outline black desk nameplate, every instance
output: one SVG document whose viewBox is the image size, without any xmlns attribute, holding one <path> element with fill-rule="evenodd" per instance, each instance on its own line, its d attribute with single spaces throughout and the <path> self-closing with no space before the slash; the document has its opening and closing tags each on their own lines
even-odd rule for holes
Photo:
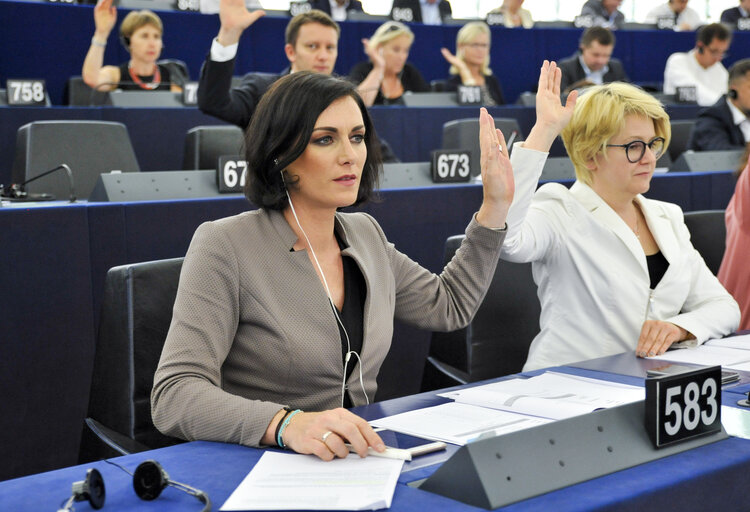
<svg viewBox="0 0 750 512">
<path fill-rule="evenodd" d="M 721 366 L 714 366 L 661 377 L 647 378 L 645 382 L 646 394 L 645 427 L 655 446 L 662 448 L 670 444 L 684 442 L 689 439 L 712 434 L 721 430 Z"/>
<path fill-rule="evenodd" d="M 684 451 L 728 438 L 725 431 L 657 449 L 652 444 L 644 427 L 644 402 L 641 401 L 572 418 L 509 434 L 476 441 L 462 447 L 428 478 L 420 484 L 418 488 L 475 506 L 493 509 Z"/>
</svg>

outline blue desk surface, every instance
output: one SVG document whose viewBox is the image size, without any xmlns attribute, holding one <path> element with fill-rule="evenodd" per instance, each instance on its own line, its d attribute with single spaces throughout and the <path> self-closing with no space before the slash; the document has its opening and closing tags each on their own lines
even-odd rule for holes
<svg viewBox="0 0 750 512">
<path fill-rule="evenodd" d="M 745 492 L 746 475 L 750 468 L 750 441 L 737 438 L 730 438 L 712 444 L 575 485 L 508 506 L 501 510 L 516 511 L 661 510 L 701 511 L 710 510 L 747 510 L 750 501 Z M 70 494 L 71 482 L 83 479 L 86 467 L 97 467 L 103 475 L 107 491 L 107 507 L 112 510 L 199 510 L 200 506 L 195 498 L 168 487 L 155 502 L 141 502 L 132 491 L 131 477 L 113 466 L 100 462 L 53 471 L 0 483 L 0 492 L 4 509 L 17 511 L 55 510 Z M 260 458 L 264 451 L 235 445 L 207 442 L 192 442 L 171 447 L 118 458 L 117 462 L 132 470 L 142 461 L 148 459 L 158 460 L 173 480 L 186 483 L 207 492 L 217 510 Z M 428 476 L 438 465 L 414 470 L 406 463 L 396 489 L 391 510 L 402 511 L 444 510 L 451 511 L 482 510 L 410 487 L 406 483 Z M 436 404 L 445 400 L 432 393 L 425 393 L 358 408 L 354 411 L 369 419 Z M 561 370 L 577 374 L 590 374 L 573 367 Z M 599 373 L 599 377 L 620 380 L 615 374 Z M 78 504 L 76 510 L 89 510 L 88 504 Z M 738 394 L 730 393 L 727 401 L 734 400 Z"/>
<path fill-rule="evenodd" d="M 14 442 L 4 441 L 0 446 L 6 462 L 0 467 L 0 480 L 67 466 L 76 463 L 81 432 L 87 406 L 99 313 L 106 271 L 116 265 L 183 256 L 197 226 L 202 222 L 233 215 L 252 207 L 241 197 L 223 197 L 197 200 L 6 207 L 0 208 L 0 241 L 4 264 L 0 266 L 0 281 L 7 292 L 0 294 L 0 308 L 4 321 L 0 347 L 0 388 L 6 392 L 0 422 L 0 431 L 13 433 Z M 383 191 L 382 202 L 369 204 L 365 209 L 375 217 L 396 247 L 426 268 L 440 272 L 445 238 L 462 232 L 481 201 L 481 187 L 469 185 Z M 418 392 L 429 344 L 429 333 L 398 323 L 394 331 L 393 345 L 380 373 L 378 400 Z M 675 202 L 688 210 L 724 208 L 733 192 L 734 180 L 729 173 L 699 173 L 656 176 L 649 197 Z"/>
</svg>

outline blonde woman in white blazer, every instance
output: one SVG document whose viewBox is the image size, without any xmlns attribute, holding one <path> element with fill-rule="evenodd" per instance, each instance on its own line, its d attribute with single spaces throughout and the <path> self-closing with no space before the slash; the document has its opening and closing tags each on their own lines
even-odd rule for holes
<svg viewBox="0 0 750 512">
<path fill-rule="evenodd" d="M 645 198 L 658 157 L 666 149 L 670 138 L 669 118 L 658 101 L 638 88 L 619 82 L 593 87 L 578 99 L 572 94 L 566 107 L 559 106 L 559 71 L 554 63 L 545 63 L 540 80 L 536 124 L 525 142 L 516 144 L 512 154 L 516 191 L 508 217 L 508 231 L 500 257 L 511 262 L 532 262 L 533 274 L 542 308 L 539 333 L 531 345 L 524 370 L 553 366 L 629 351 L 641 357 L 662 354 L 675 342 L 694 344 L 735 331 L 741 317 L 736 302 L 712 274 L 692 244 L 679 206 Z M 555 183 L 545 184 L 535 192 L 552 140 L 560 133 L 575 167 L 577 179 L 570 189 Z"/>
</svg>

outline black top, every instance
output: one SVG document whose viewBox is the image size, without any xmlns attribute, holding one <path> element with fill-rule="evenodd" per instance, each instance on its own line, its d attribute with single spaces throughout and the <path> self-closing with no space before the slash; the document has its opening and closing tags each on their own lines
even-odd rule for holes
<svg viewBox="0 0 750 512">
<path fill-rule="evenodd" d="M 236 87 L 232 87 L 232 80 L 235 64 L 235 58 L 225 62 L 217 62 L 210 60 L 210 53 L 202 68 L 199 81 L 198 96 L 198 106 L 202 112 L 238 126 L 244 130 L 248 126 L 261 97 L 276 80 L 290 73 L 290 68 L 286 68 L 280 74 L 262 73 L 251 73 L 244 76 L 240 84 Z"/>
<path fill-rule="evenodd" d="M 338 312 L 341 322 L 338 326 L 340 335 L 342 358 L 342 364 L 346 359 L 347 350 L 355 352 L 361 357 L 363 342 L 363 328 L 364 308 L 367 292 L 366 284 L 362 273 L 357 264 L 351 257 L 342 255 L 345 297 L 342 309 Z M 352 355 L 346 366 L 346 378 L 349 378 L 359 360 L 356 356 Z M 345 393 L 344 407 L 352 407 L 349 393 Z M 337 238 L 341 250 L 345 247 L 337 234 Z M 349 342 L 347 344 L 347 333 Z"/>
<path fill-rule="evenodd" d="M 732 114 L 727 103 L 726 96 L 722 96 L 715 104 L 703 110 L 699 114 L 689 140 L 688 148 L 697 151 L 743 149 L 745 145 L 744 135 L 739 126 L 735 124 Z"/>
<path fill-rule="evenodd" d="M 560 91 L 565 91 L 572 85 L 586 78 L 586 74 L 579 60 L 580 52 L 577 52 L 569 57 L 560 61 L 557 66 L 561 69 L 562 76 L 560 87 Z M 608 70 L 603 77 L 603 82 L 606 83 L 617 81 L 621 81 L 628 82 L 629 80 L 622 64 L 617 58 L 611 58 L 608 64 Z"/>
<path fill-rule="evenodd" d="M 646 256 L 647 264 L 650 280 L 650 288 L 654 289 L 658 284 L 666 272 L 669 266 L 668 262 L 662 253 L 660 251 L 654 254 Z"/>
<path fill-rule="evenodd" d="M 320 10 L 331 16 L 330 0 L 308 0 L 312 8 Z M 347 7 L 347 11 L 364 11 L 360 0 L 349 0 L 349 4 Z"/>
<path fill-rule="evenodd" d="M 741 18 L 746 18 L 747 16 L 744 17 L 738 6 L 724 10 L 721 14 L 720 21 L 727 24 L 736 25 L 738 20 Z"/>
<path fill-rule="evenodd" d="M 494 75 L 485 75 L 485 84 L 490 94 L 496 105 L 505 105 L 505 101 L 500 82 Z M 446 81 L 445 90 L 448 91 L 456 91 L 462 83 L 460 75 L 453 75 Z"/>
<path fill-rule="evenodd" d="M 430 90 L 428 85 L 419 71 L 416 67 L 407 62 L 404 66 L 400 76 L 401 81 L 404 91 L 419 92 L 427 92 Z M 350 72 L 349 77 L 352 81 L 358 84 L 362 82 L 373 69 L 373 64 L 369 61 L 362 61 L 354 66 Z M 386 98 L 379 89 L 374 102 L 375 105 L 384 105 L 403 104 L 403 100 L 401 96 L 393 98 Z"/>
<path fill-rule="evenodd" d="M 153 89 L 143 88 L 133 81 L 128 68 L 129 63 L 125 62 L 119 66 L 120 74 L 120 82 L 117 88 L 126 91 L 151 91 L 149 90 L 168 91 L 171 89 L 171 77 L 169 68 L 161 64 L 157 64 L 161 75 L 159 85 Z M 150 83 L 153 79 L 153 75 L 149 76 L 137 76 L 144 84 Z"/>
<path fill-rule="evenodd" d="M 420 0 L 394 0 L 392 6 L 390 17 L 397 21 L 423 23 Z M 452 15 L 452 10 L 450 4 L 447 0 L 440 0 L 438 7 L 441 20 L 444 21 Z M 395 9 L 399 10 L 394 13 Z"/>
</svg>

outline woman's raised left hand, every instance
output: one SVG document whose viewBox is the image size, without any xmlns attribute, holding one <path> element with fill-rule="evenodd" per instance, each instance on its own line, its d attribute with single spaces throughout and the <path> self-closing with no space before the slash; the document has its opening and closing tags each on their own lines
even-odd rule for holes
<svg viewBox="0 0 750 512">
<path fill-rule="evenodd" d="M 508 151 L 504 137 L 501 131 L 496 129 L 494 120 L 485 108 L 481 108 L 479 121 L 480 125 L 480 132 L 479 136 L 481 155 L 480 159 L 483 188 L 483 202 L 477 215 L 477 221 L 485 227 L 496 228 L 503 228 L 514 194 L 514 180 L 512 168 L 508 155 Z"/>
</svg>

